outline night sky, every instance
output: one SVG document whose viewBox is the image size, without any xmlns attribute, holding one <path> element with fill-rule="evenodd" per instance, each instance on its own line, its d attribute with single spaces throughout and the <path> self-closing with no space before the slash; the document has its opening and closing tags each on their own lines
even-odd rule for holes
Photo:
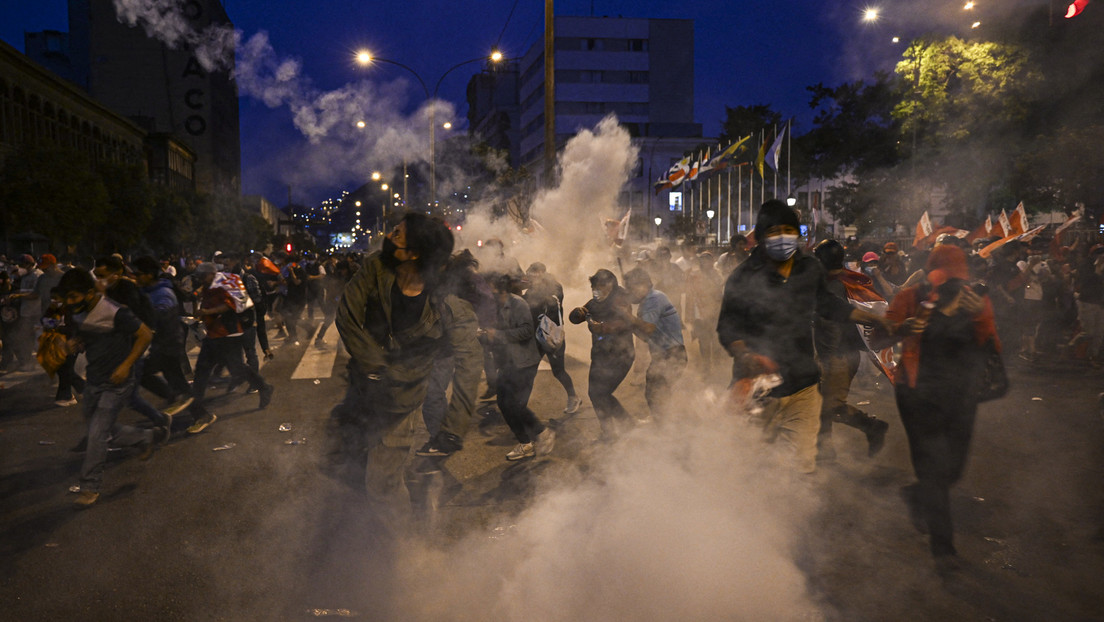
<svg viewBox="0 0 1104 622">
<path fill-rule="evenodd" d="M 882 19 L 873 25 L 861 22 L 866 3 L 852 1 L 796 0 L 789 2 L 739 2 L 719 0 L 678 3 L 655 0 L 557 0 L 556 14 L 694 19 L 695 25 L 695 117 L 708 137 L 718 134 L 725 106 L 767 104 L 798 121 L 798 133 L 811 119 L 805 87 L 820 82 L 831 85 L 871 75 L 875 69 L 891 69 L 907 39 L 893 45 L 890 37 L 928 30 L 956 30 L 965 20 L 961 1 L 882 1 Z M 458 62 L 486 54 L 497 44 L 508 57 L 519 57 L 542 35 L 543 1 L 531 0 L 482 0 L 478 2 L 366 2 L 362 0 L 223 0 L 229 17 L 246 38 L 265 30 L 278 56 L 300 59 L 304 72 L 319 89 L 334 89 L 365 78 L 389 81 L 405 77 L 401 69 L 384 65 L 373 68 L 370 75 L 350 60 L 357 49 L 365 46 L 379 56 L 410 65 L 431 88 L 444 71 Z M 242 98 L 243 193 L 262 193 L 278 204 L 284 203 L 286 192 L 261 173 L 266 155 L 278 148 L 304 143 L 292 125 L 287 109 L 270 110 L 257 100 Z M 6 0 L 0 4 L 0 38 L 22 51 L 24 31 L 67 30 L 66 0 Z M 461 118 L 466 114 L 465 85 L 478 65 L 451 73 L 440 88 L 440 96 L 455 103 Z M 313 202 L 342 189 L 336 187 L 332 192 L 295 198 Z M 423 96 L 415 83 L 409 96 L 413 107 Z M 1000 6 L 1031 4 L 1039 0 L 1017 0 Z"/>
</svg>

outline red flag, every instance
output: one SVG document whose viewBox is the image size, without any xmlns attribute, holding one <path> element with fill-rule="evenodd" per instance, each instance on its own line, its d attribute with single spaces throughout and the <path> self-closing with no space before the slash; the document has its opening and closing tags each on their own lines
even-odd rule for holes
<svg viewBox="0 0 1104 622">
<path fill-rule="evenodd" d="M 1014 234 L 1010 220 L 1003 208 L 998 220 L 998 224 L 1000 227 L 1000 231 L 998 232 L 1002 238 L 1007 237 Z"/>
<path fill-rule="evenodd" d="M 985 221 L 982 223 L 974 230 L 967 235 L 965 239 L 971 243 L 978 239 L 989 237 L 991 235 L 992 225 L 991 219 L 987 214 Z"/>
<path fill-rule="evenodd" d="M 914 248 L 919 248 L 924 241 L 932 234 L 932 227 L 929 216 L 927 211 L 924 211 L 916 227 L 913 245 Z"/>
<path fill-rule="evenodd" d="M 1024 205 L 1021 201 L 1015 209 L 1009 219 L 1011 227 L 1011 233 L 1024 233 L 1032 229 L 1029 225 L 1028 218 L 1025 211 Z"/>
</svg>

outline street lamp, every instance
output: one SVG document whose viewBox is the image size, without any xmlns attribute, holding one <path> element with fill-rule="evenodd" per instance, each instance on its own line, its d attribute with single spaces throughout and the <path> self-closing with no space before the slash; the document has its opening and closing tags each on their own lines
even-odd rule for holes
<svg viewBox="0 0 1104 622">
<path fill-rule="evenodd" d="M 656 227 L 655 237 L 659 239 L 659 228 L 662 222 L 662 218 L 658 216 L 654 218 L 654 222 Z"/>
<path fill-rule="evenodd" d="M 795 206 L 797 202 L 797 198 L 793 195 L 792 194 L 787 197 L 786 202 L 787 206 L 791 207 Z"/>
<path fill-rule="evenodd" d="M 382 62 L 398 66 L 413 74 L 422 87 L 426 97 L 426 101 L 430 103 L 430 167 L 431 205 L 436 206 L 435 135 L 436 131 L 436 107 L 435 102 L 439 88 L 445 77 L 456 69 L 471 63 L 490 60 L 493 64 L 506 60 L 501 51 L 495 50 L 488 56 L 483 56 L 458 63 L 444 72 L 437 81 L 431 93 L 420 75 L 407 65 L 391 60 L 374 56 L 366 50 L 361 50 L 355 55 L 356 62 L 364 67 L 376 62 Z M 444 129 L 450 129 L 452 124 L 448 124 Z"/>
</svg>

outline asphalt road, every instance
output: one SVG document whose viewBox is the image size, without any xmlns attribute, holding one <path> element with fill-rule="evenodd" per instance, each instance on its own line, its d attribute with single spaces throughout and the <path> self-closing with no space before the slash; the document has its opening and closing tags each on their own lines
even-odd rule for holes
<svg viewBox="0 0 1104 622">
<path fill-rule="evenodd" d="M 924 537 L 911 529 L 897 491 L 912 480 L 905 441 L 889 387 L 866 376 L 856 384 L 851 401 L 890 422 L 886 450 L 869 460 L 860 433 L 837 428 L 838 461 L 808 478 L 780 475 L 758 438 L 719 405 L 728 367 L 719 360 L 707 375 L 693 356 L 676 412 L 636 428 L 616 444 L 597 443 L 598 427 L 588 400 L 577 416 L 564 417 L 565 393 L 547 370 L 540 372 L 530 404 L 541 418 L 557 417 L 558 445 L 550 457 L 508 464 L 503 457 L 515 443 L 497 412 L 485 403 L 460 453 L 444 461 L 441 473 L 424 479 L 428 509 L 415 515 L 405 501 L 390 505 L 369 501 L 359 474 L 329 467 L 324 459 L 324 425 L 330 409 L 344 394 L 344 357 L 336 349 L 318 350 L 286 343 L 261 371 L 278 389 L 269 408 L 256 411 L 257 396 L 212 387 L 218 421 L 202 434 L 186 435 L 182 416 L 172 440 L 145 463 L 124 452 L 112 453 L 100 502 L 85 511 L 71 509 L 81 455 L 68 451 L 84 435 L 79 407 L 54 407 L 52 383 L 42 373 L 0 376 L 0 618 L 14 620 L 299 620 L 323 617 L 369 620 L 791 619 L 812 620 L 1104 620 L 1104 426 L 1096 396 L 1104 387 L 1104 374 L 1072 363 L 1011 367 L 1012 393 L 982 407 L 966 477 L 952 492 L 958 548 L 966 567 L 947 580 L 934 573 Z M 413 423 L 389 441 L 379 463 L 398 469 L 425 434 Z M 585 335 L 569 331 L 569 369 L 582 396 L 586 386 Z M 632 412 L 645 415 L 640 371 L 635 369 L 617 394 Z M 142 421 L 128 410 L 122 420 Z"/>
</svg>

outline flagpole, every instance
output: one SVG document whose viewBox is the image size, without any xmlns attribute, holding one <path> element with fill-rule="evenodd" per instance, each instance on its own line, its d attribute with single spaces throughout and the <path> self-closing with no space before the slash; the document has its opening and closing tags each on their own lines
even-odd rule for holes
<svg viewBox="0 0 1104 622">
<path fill-rule="evenodd" d="M 772 167 L 774 171 L 773 180 L 774 180 L 773 191 L 774 198 L 777 198 L 778 176 L 778 172 L 776 167 Z M 777 136 L 777 126 L 776 123 L 773 127 L 775 135 Z"/>
<path fill-rule="evenodd" d="M 791 178 L 791 159 L 792 137 L 792 117 L 786 126 L 788 126 L 787 145 L 787 197 L 792 193 Z"/>
<path fill-rule="evenodd" d="M 727 207 L 726 230 L 726 242 L 731 239 L 732 233 L 731 206 L 731 167 L 728 168 L 727 174 L 726 197 Z"/>
</svg>

